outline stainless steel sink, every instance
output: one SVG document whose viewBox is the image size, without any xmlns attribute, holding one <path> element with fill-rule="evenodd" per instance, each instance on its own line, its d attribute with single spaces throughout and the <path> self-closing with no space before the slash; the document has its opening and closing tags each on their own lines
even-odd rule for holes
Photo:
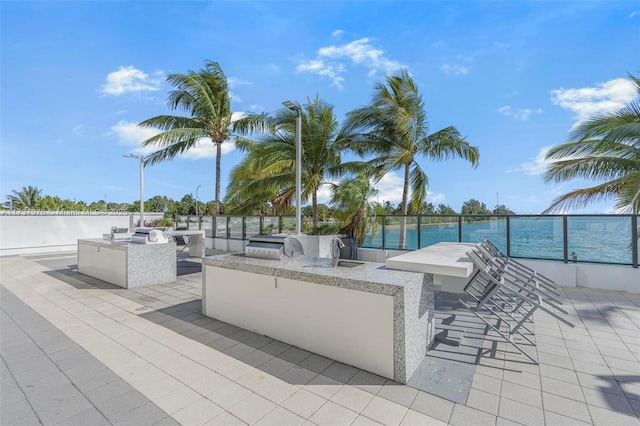
<svg viewBox="0 0 640 426">
<path fill-rule="evenodd" d="M 351 268 L 363 265 L 363 262 L 359 262 L 343 260 L 339 260 L 337 264 L 338 267 L 342 267 Z"/>
</svg>

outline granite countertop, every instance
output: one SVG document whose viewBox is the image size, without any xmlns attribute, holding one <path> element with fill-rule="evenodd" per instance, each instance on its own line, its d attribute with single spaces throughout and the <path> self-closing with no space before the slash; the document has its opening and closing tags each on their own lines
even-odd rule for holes
<svg viewBox="0 0 640 426">
<path fill-rule="evenodd" d="M 247 257 L 242 253 L 235 253 L 203 258 L 203 264 L 248 272 L 322 284 L 381 294 L 394 295 L 403 293 L 406 287 L 414 289 L 421 287 L 424 277 L 422 273 L 400 271 L 387 269 L 383 263 L 364 262 L 356 261 L 363 264 L 353 267 L 339 267 L 334 268 L 330 266 L 330 259 L 304 256 L 279 260 L 271 260 Z"/>
<path fill-rule="evenodd" d="M 133 243 L 128 240 L 119 240 L 111 241 L 110 239 L 96 238 L 90 239 L 78 239 L 78 243 L 89 245 L 102 247 L 107 246 L 112 249 L 121 250 L 125 251 L 130 247 L 149 247 L 168 244 L 173 243 L 170 239 L 169 243 L 149 244 L 145 244 Z"/>
</svg>

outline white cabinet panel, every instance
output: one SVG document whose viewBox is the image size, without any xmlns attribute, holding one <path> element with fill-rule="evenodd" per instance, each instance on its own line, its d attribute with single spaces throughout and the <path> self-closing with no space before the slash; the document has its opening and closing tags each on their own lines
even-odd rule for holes
<svg viewBox="0 0 640 426">
<path fill-rule="evenodd" d="M 205 305 L 206 315 L 270 337 L 389 378 L 394 378 L 393 323 L 393 297 L 389 296 L 343 288 L 216 267 L 206 265 L 206 288 Z"/>
<path fill-rule="evenodd" d="M 82 273 L 122 287 L 126 289 L 127 256 L 126 251 L 106 248 L 99 246 L 80 244 L 78 247 L 78 271 Z"/>
</svg>

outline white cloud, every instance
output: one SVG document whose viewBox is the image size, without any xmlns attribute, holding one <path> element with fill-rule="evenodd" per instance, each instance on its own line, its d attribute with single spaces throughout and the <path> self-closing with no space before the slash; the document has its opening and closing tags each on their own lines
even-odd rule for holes
<svg viewBox="0 0 640 426">
<path fill-rule="evenodd" d="M 404 182 L 402 177 L 395 173 L 387 173 L 379 181 L 376 186 L 378 193 L 376 200 L 383 204 L 386 201 L 396 204 L 401 202 Z"/>
<path fill-rule="evenodd" d="M 539 108 L 534 110 L 532 109 L 514 109 L 510 106 L 504 106 L 497 109 L 497 111 L 508 117 L 510 117 L 521 121 L 525 121 L 529 120 L 530 116 L 533 114 L 540 114 L 544 111 Z"/>
<path fill-rule="evenodd" d="M 82 125 L 78 125 L 74 127 L 73 128 L 71 132 L 71 133 L 76 136 L 84 136 L 84 130 L 89 128 L 87 127 L 89 126 Z"/>
<path fill-rule="evenodd" d="M 264 107 L 262 105 L 258 104 L 252 104 L 247 108 L 252 111 L 264 111 Z"/>
<path fill-rule="evenodd" d="M 243 85 L 253 85 L 253 83 L 251 82 L 246 81 L 233 77 L 228 77 L 227 80 L 228 86 L 231 88 L 237 87 Z"/>
<path fill-rule="evenodd" d="M 324 185 L 320 185 L 318 189 L 317 194 L 318 203 L 328 204 L 331 200 L 331 185 L 327 184 L 322 184 Z M 331 181 L 331 183 L 336 184 L 340 184 L 340 181 L 334 180 L 336 181 Z"/>
<path fill-rule="evenodd" d="M 301 72 L 308 72 L 327 77 L 332 81 L 331 86 L 334 86 L 339 89 L 343 88 L 342 83 L 346 80 L 338 75 L 344 71 L 344 68 L 342 64 L 330 64 L 326 63 L 322 60 L 311 60 L 300 64 L 296 67 L 296 71 Z"/>
<path fill-rule="evenodd" d="M 445 203 L 446 199 L 446 195 L 441 193 L 437 193 L 429 191 L 427 191 L 427 195 L 426 200 L 427 203 L 432 203 L 436 206 L 441 203 Z"/>
<path fill-rule="evenodd" d="M 332 37 L 335 38 L 339 38 L 346 32 L 344 31 L 339 29 L 332 32 Z"/>
<path fill-rule="evenodd" d="M 229 91 L 229 97 L 230 97 L 232 101 L 237 102 L 242 102 L 242 98 L 235 93 L 230 90 Z"/>
<path fill-rule="evenodd" d="M 160 133 L 160 131 L 152 128 L 146 128 L 140 127 L 135 123 L 122 120 L 115 125 L 111 127 L 111 131 L 117 135 L 121 144 L 132 148 L 132 153 L 143 155 L 148 155 L 157 150 L 158 148 L 153 146 L 141 147 L 142 142 Z M 211 158 L 215 157 L 215 145 L 206 139 L 201 139 L 195 147 L 181 155 L 180 157 L 190 159 Z M 222 144 L 222 155 L 234 151 L 235 147 L 232 142 L 228 141 Z M 233 113 L 233 122 L 241 117 L 243 113 Z"/>
<path fill-rule="evenodd" d="M 631 13 L 630 12 L 629 18 L 633 18 L 635 16 L 640 14 L 640 11 L 635 11 Z"/>
<path fill-rule="evenodd" d="M 266 65 L 265 64 L 264 68 L 266 71 L 272 74 L 278 74 L 281 68 L 277 65 L 273 63 L 270 63 Z"/>
<path fill-rule="evenodd" d="M 550 161 L 546 160 L 545 158 L 551 146 L 541 148 L 536 157 L 529 160 L 520 164 L 516 167 L 507 170 L 507 173 L 516 172 L 521 172 L 528 175 L 539 175 L 543 174 L 546 168 Z"/>
<path fill-rule="evenodd" d="M 625 105 L 634 100 L 636 96 L 636 87 L 629 79 L 619 78 L 602 83 L 599 83 L 592 87 L 579 88 L 575 89 L 566 89 L 562 88 L 551 91 L 552 99 L 553 103 L 574 112 L 577 120 L 573 127 L 577 125 L 583 120 L 601 114 L 614 111 L 621 108 Z"/>
<path fill-rule="evenodd" d="M 459 65 L 452 65 L 444 63 L 440 68 L 447 74 L 452 75 L 464 75 L 468 74 L 471 70 L 473 68 Z"/>
<path fill-rule="evenodd" d="M 305 72 L 317 74 L 328 78 L 332 81 L 331 85 L 339 89 L 343 87 L 344 78 L 339 75 L 346 71 L 345 61 L 355 65 L 364 67 L 368 69 L 368 75 L 371 76 L 380 71 L 390 73 L 404 66 L 400 63 L 391 59 L 386 56 L 383 50 L 373 47 L 369 42 L 369 38 L 363 38 L 352 42 L 340 45 L 333 45 L 320 48 L 317 52 L 316 58 L 309 60 L 300 62 L 296 69 L 297 72 Z"/>
<path fill-rule="evenodd" d="M 112 72 L 107 75 L 107 83 L 102 86 L 102 94 L 109 95 L 118 96 L 128 92 L 153 91 L 158 91 L 161 83 L 162 72 L 156 72 L 153 77 L 142 71 L 131 66 L 126 67 L 122 66 L 116 71 Z"/>
</svg>

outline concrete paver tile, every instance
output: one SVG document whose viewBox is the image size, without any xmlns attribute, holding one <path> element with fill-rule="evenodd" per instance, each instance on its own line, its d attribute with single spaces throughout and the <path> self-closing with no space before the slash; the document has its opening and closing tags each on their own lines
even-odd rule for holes
<svg viewBox="0 0 640 426">
<path fill-rule="evenodd" d="M 311 354 L 311 355 L 299 363 L 299 366 L 306 369 L 319 374 L 329 367 L 334 361 L 322 356 L 315 354 Z"/>
<path fill-rule="evenodd" d="M 307 384 L 301 386 L 301 388 L 307 390 L 320 396 L 326 399 L 329 399 L 344 386 L 343 382 L 336 380 L 320 374 L 315 377 Z"/>
<path fill-rule="evenodd" d="M 611 425 L 622 426 L 638 426 L 640 422 L 636 416 L 629 416 L 599 407 L 593 406 L 589 406 L 588 408 L 591 415 L 592 424 L 598 426 L 607 426 Z"/>
<path fill-rule="evenodd" d="M 166 413 L 171 414 L 186 407 L 202 397 L 201 395 L 185 385 L 168 393 L 165 393 L 158 397 L 150 400 Z"/>
<path fill-rule="evenodd" d="M 300 386 L 308 384 L 308 383 L 319 374 L 305 368 L 299 366 L 295 366 L 285 372 L 279 376 L 280 379 L 288 383 Z"/>
<path fill-rule="evenodd" d="M 115 425 L 131 425 L 154 424 L 161 421 L 167 417 L 167 414 L 152 403 L 148 403 L 110 421 Z"/>
<path fill-rule="evenodd" d="M 377 426 L 382 425 L 382 424 L 362 415 L 358 415 L 354 421 L 352 422 L 350 426 Z"/>
<path fill-rule="evenodd" d="M 280 404 L 300 389 L 296 386 L 276 378 L 265 385 L 259 389 L 254 392 L 277 404 Z"/>
<path fill-rule="evenodd" d="M 561 381 L 546 377 L 541 377 L 542 391 L 545 392 L 576 400 L 577 401 L 584 402 L 584 396 L 582 390 L 580 386 L 571 384 Z"/>
<path fill-rule="evenodd" d="M 445 426 L 448 424 L 435 418 L 426 415 L 413 409 L 409 409 L 405 415 L 401 423 L 399 423 L 403 426 L 419 426 L 423 425 L 436 426 Z"/>
<path fill-rule="evenodd" d="M 377 420 L 386 425 L 397 425 L 401 422 L 408 410 L 406 406 L 396 403 L 378 396 L 375 396 L 367 405 L 362 412 L 363 415 Z"/>
<path fill-rule="evenodd" d="M 200 425 L 204 424 L 223 412 L 222 408 L 206 398 L 202 397 L 189 405 L 173 413 L 172 416 L 178 423 L 185 425 Z"/>
<path fill-rule="evenodd" d="M 568 417 L 549 411 L 544 411 L 545 422 L 545 426 L 587 426 L 591 424 L 590 421 L 586 423 L 573 418 Z"/>
<path fill-rule="evenodd" d="M 501 398 L 498 413 L 500 417 L 523 424 L 532 425 L 542 425 L 544 421 L 543 411 L 539 408 L 538 408 L 505 398 Z"/>
<path fill-rule="evenodd" d="M 301 389 L 279 405 L 307 419 L 324 404 L 326 403 L 326 399 L 303 389 Z"/>
<path fill-rule="evenodd" d="M 253 391 L 257 390 L 264 386 L 275 378 L 273 376 L 264 372 L 259 369 L 254 369 L 236 379 L 235 382 Z"/>
<path fill-rule="evenodd" d="M 37 424 L 39 423 L 35 413 L 26 398 L 22 398 L 10 404 L 3 405 L 2 410 L 0 413 L 0 420 L 2 424 L 16 423 L 29 424 Z M 32 421 L 35 420 L 35 423 Z"/>
<path fill-rule="evenodd" d="M 358 415 L 357 413 L 330 401 L 328 401 L 318 409 L 309 419 L 310 421 L 319 425 L 338 425 L 351 424 Z"/>
<path fill-rule="evenodd" d="M 350 409 L 356 412 L 360 413 L 374 397 L 374 395 L 370 393 L 349 385 L 342 387 L 337 393 L 332 396 L 331 401 Z"/>
<path fill-rule="evenodd" d="M 497 415 L 500 397 L 496 395 L 483 391 L 475 389 L 471 389 L 466 402 L 466 406 L 480 410 L 488 413 L 493 415 Z"/>
<path fill-rule="evenodd" d="M 334 362 L 322 372 L 322 375 L 329 377 L 333 379 L 341 382 L 345 384 L 360 370 L 356 368 L 339 362 Z"/>
<path fill-rule="evenodd" d="M 459 404 L 456 404 L 453 410 L 449 423 L 453 425 L 465 426 L 470 425 L 479 426 L 484 425 L 491 426 L 495 425 L 496 420 L 496 416 L 476 409 Z"/>
<path fill-rule="evenodd" d="M 500 395 L 502 383 L 499 379 L 493 377 L 487 376 L 480 374 L 475 374 L 472 383 L 471 387 L 474 389 L 482 390 L 496 395 Z"/>
<path fill-rule="evenodd" d="M 402 405 L 406 407 L 410 407 L 418 392 L 417 389 L 388 380 L 381 388 L 377 395 L 381 397 Z"/>
<path fill-rule="evenodd" d="M 419 392 L 413 402 L 410 408 L 414 410 L 447 423 L 449 420 L 455 404 L 452 402 L 443 398 L 424 392 Z"/>
<path fill-rule="evenodd" d="M 387 379 L 369 372 L 363 370 L 359 370 L 348 382 L 348 384 L 356 387 L 362 390 L 369 392 L 373 394 L 377 394 L 385 383 L 386 383 Z"/>
<path fill-rule="evenodd" d="M 609 393 L 601 392 L 592 389 L 584 388 L 583 391 L 587 404 L 596 406 L 631 416 L 635 416 L 635 412 L 629 401 L 626 397 L 614 395 Z"/>
<path fill-rule="evenodd" d="M 228 409 L 229 412 L 240 419 L 250 424 L 253 424 L 275 408 L 275 404 L 259 395 L 253 393 Z"/>
<path fill-rule="evenodd" d="M 208 426 L 238 426 L 247 425 L 247 423 L 239 419 L 228 412 L 224 411 L 203 425 Z"/>
<path fill-rule="evenodd" d="M 509 382 L 503 382 L 502 386 L 501 395 L 502 398 L 506 398 L 518 401 L 538 408 L 542 408 L 542 399 L 540 391 L 535 389 Z"/>
<path fill-rule="evenodd" d="M 47 407 L 34 407 L 43 424 L 55 424 L 75 416 L 93 407 L 93 404 L 87 400 L 87 398 L 82 395 L 78 395 L 71 398 L 65 399 L 54 405 L 51 405 Z"/>
<path fill-rule="evenodd" d="M 230 383 L 218 389 L 207 395 L 207 397 L 218 405 L 228 410 L 228 409 L 253 393 L 250 390 L 234 382 L 230 382 Z"/>
<path fill-rule="evenodd" d="M 543 392 L 542 395 L 543 396 L 544 410 L 553 412 L 588 423 L 591 420 L 587 406 L 584 402 L 580 402 L 573 399 L 566 398 L 553 394 Z"/>
<path fill-rule="evenodd" d="M 307 420 L 281 407 L 277 407 L 267 414 L 255 423 L 256 425 L 263 426 L 281 426 L 285 425 L 290 426 L 296 426 L 301 425 Z"/>
<path fill-rule="evenodd" d="M 85 426 L 89 425 L 94 426 L 103 426 L 112 425 L 107 420 L 97 409 L 93 407 L 76 415 L 57 424 L 61 426 Z"/>
</svg>

